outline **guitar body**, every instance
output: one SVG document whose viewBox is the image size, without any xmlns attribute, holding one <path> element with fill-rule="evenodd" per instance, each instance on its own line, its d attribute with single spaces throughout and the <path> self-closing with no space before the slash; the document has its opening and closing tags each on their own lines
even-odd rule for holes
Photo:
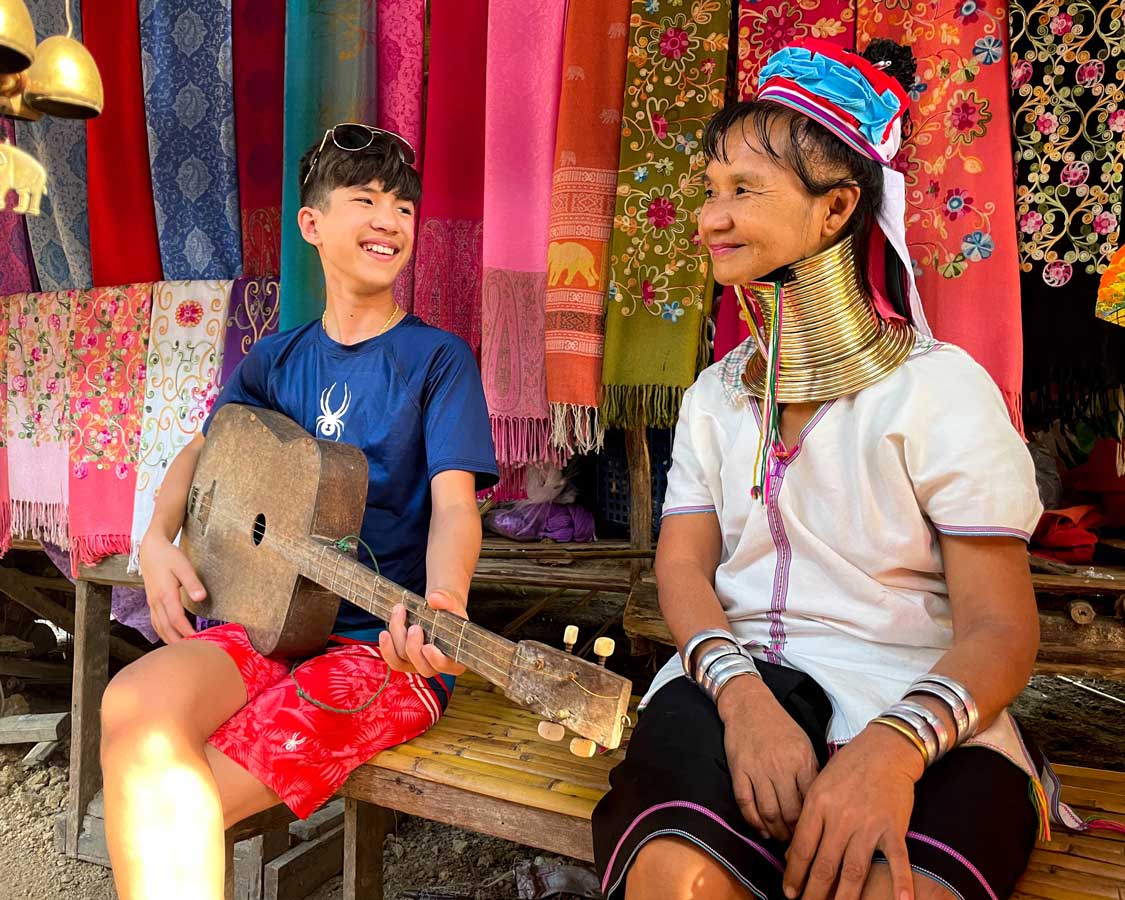
<svg viewBox="0 0 1125 900">
<path fill-rule="evenodd" d="M 341 598 L 299 574 L 297 543 L 307 544 L 310 537 L 334 540 L 361 532 L 368 482 L 368 466 L 364 453 L 354 446 L 316 439 L 278 412 L 228 403 L 215 416 L 197 466 L 189 496 L 181 544 L 207 591 L 207 599 L 198 604 L 185 600 L 185 605 L 199 616 L 242 624 L 256 650 L 264 655 L 291 658 L 309 656 L 322 650 L 333 626 Z"/>
</svg>

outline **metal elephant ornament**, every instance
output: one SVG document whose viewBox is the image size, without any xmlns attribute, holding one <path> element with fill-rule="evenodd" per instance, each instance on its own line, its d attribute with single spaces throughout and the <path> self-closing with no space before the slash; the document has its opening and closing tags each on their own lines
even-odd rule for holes
<svg viewBox="0 0 1125 900">
<path fill-rule="evenodd" d="M 0 210 L 5 209 L 8 191 L 16 191 L 17 201 L 12 210 L 18 214 L 39 215 L 41 198 L 47 194 L 45 169 L 39 162 L 27 153 L 8 143 L 0 143 Z"/>
</svg>

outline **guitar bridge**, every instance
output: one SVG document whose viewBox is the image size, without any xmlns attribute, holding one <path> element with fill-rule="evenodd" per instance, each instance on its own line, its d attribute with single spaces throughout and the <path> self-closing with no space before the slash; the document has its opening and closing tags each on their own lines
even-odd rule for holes
<svg viewBox="0 0 1125 900">
<path fill-rule="evenodd" d="M 210 488 L 206 493 L 202 492 L 198 485 L 193 484 L 189 490 L 187 510 L 187 514 L 199 523 L 200 534 L 206 534 L 210 514 L 212 508 L 216 484 L 212 480 Z"/>
</svg>

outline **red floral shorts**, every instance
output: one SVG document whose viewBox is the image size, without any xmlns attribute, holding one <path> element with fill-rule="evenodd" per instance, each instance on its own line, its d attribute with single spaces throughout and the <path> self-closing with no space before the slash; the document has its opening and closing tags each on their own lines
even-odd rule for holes
<svg viewBox="0 0 1125 900">
<path fill-rule="evenodd" d="M 272 789 L 297 816 L 306 818 L 334 794 L 354 769 L 385 749 L 416 737 L 438 721 L 448 697 L 441 682 L 388 669 L 375 644 L 334 637 L 326 652 L 298 664 L 264 657 L 254 650 L 242 626 L 230 624 L 208 629 L 189 639 L 211 641 L 224 649 L 237 665 L 246 687 L 247 703 L 213 733 L 208 742 Z"/>
</svg>

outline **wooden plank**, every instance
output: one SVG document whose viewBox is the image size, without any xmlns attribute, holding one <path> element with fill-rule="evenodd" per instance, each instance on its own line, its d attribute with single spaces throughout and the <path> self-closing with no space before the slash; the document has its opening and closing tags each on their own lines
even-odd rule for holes
<svg viewBox="0 0 1125 900">
<path fill-rule="evenodd" d="M 1102 594 L 1112 596 L 1125 594 L 1125 568 L 1109 567 L 1096 567 L 1093 575 L 1032 572 L 1032 582 L 1036 593 L 1055 596 L 1073 594 Z"/>
<path fill-rule="evenodd" d="M 93 566 L 79 565 L 79 578 L 88 581 L 99 584 L 143 588 L 144 584 L 143 579 L 139 573 L 131 573 L 127 571 L 128 557 L 124 555 L 114 555 Z"/>
<path fill-rule="evenodd" d="M 70 725 L 71 713 L 60 713 L 11 716 L 0 718 L 0 745 L 56 741 L 65 736 Z"/>
<path fill-rule="evenodd" d="M 290 835 L 300 841 L 306 841 L 313 840 L 342 825 L 344 821 L 344 802 L 343 798 L 337 798 L 312 814 L 305 820 L 298 819 L 290 824 L 288 831 Z"/>
<path fill-rule="evenodd" d="M 68 807 L 67 812 L 66 851 L 70 857 L 78 854 L 81 829 L 87 806 L 101 788 L 100 751 L 100 704 L 108 679 L 109 638 L 111 587 L 80 581 L 77 585 L 74 638 L 71 739 Z"/>
<path fill-rule="evenodd" d="M 1028 871 L 1036 871 L 1048 873 L 1068 872 L 1080 877 L 1086 876 L 1093 880 L 1099 879 L 1125 886 L 1125 865 L 1093 860 L 1064 853 L 1035 850 L 1029 862 Z"/>
<path fill-rule="evenodd" d="M 234 894 L 235 900 L 263 900 L 264 888 L 264 865 L 277 858 L 290 848 L 290 836 L 287 829 L 282 827 L 235 844 L 235 875 Z"/>
<path fill-rule="evenodd" d="M 630 546 L 636 550 L 648 550 L 652 548 L 652 508 L 653 504 L 650 457 L 646 429 L 641 425 L 625 429 L 625 440 L 626 458 L 630 476 Z"/>
<path fill-rule="evenodd" d="M 7 656 L 0 656 L 0 675 L 13 676 L 44 683 L 65 683 L 70 681 L 72 676 L 71 667 L 67 664 L 15 658 Z"/>
<path fill-rule="evenodd" d="M 30 768 L 40 765 L 48 760 L 61 745 L 61 741 L 44 741 L 37 744 L 23 758 L 20 764 L 22 768 Z"/>
<path fill-rule="evenodd" d="M 70 851 L 66 836 L 68 820 L 68 813 L 60 813 L 55 820 L 55 845 L 59 852 L 71 857 L 107 868 L 111 866 L 104 830 L 104 821 L 99 817 L 85 816 L 82 821 L 76 846 L 76 852 Z"/>
<path fill-rule="evenodd" d="M 481 560 L 472 579 L 476 586 L 494 584 L 531 586 L 588 590 L 594 589 L 627 594 L 631 583 L 631 573 L 627 568 L 620 566 L 595 566 L 590 564 L 567 566 L 548 566 L 525 562 L 505 560 Z"/>
<path fill-rule="evenodd" d="M 509 637 L 555 600 L 566 592 L 565 587 L 552 591 L 518 615 L 499 633 L 504 637 Z"/>
<path fill-rule="evenodd" d="M 390 810 L 349 796 L 345 801 L 343 900 L 383 900 L 384 895 L 383 864 L 383 852 L 386 835 L 393 822 L 393 814 Z"/>
<path fill-rule="evenodd" d="M 411 774 L 388 771 L 372 765 L 364 765 L 355 770 L 340 792 L 346 797 L 376 802 L 390 809 L 590 862 L 593 858 L 592 837 L 588 819 L 529 807 L 522 803 L 488 798 L 460 788 L 436 783 Z"/>
<path fill-rule="evenodd" d="M 326 881 L 341 871 L 343 862 L 344 828 L 340 826 L 315 840 L 299 844 L 264 865 L 264 887 L 263 900 L 301 900 Z"/>
</svg>

